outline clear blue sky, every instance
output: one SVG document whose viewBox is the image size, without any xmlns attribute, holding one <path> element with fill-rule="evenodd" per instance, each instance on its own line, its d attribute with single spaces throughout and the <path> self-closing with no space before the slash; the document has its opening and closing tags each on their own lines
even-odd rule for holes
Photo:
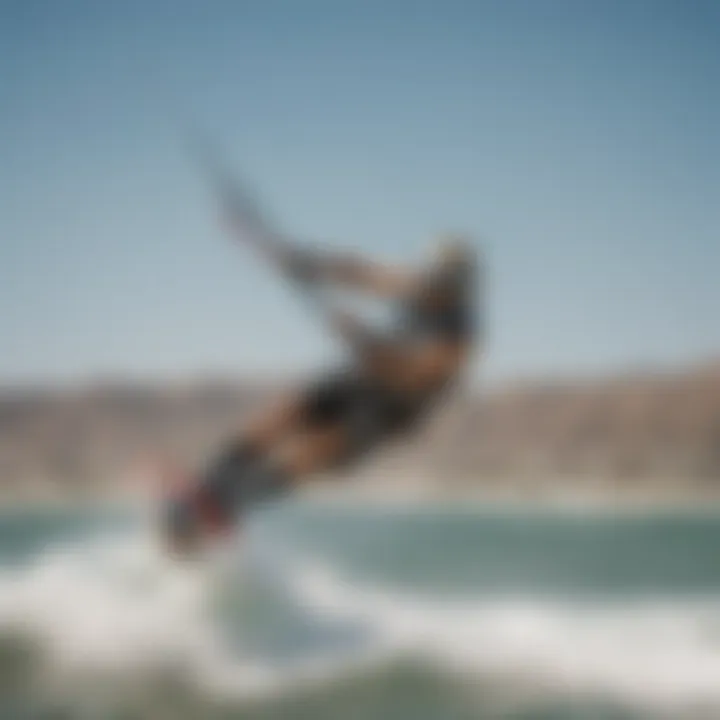
<svg viewBox="0 0 720 720">
<path fill-rule="evenodd" d="M 308 367 L 331 357 L 336 350 L 273 274 L 227 243 L 220 231 L 207 190 L 184 157 L 177 112 L 183 109 L 223 143 L 235 164 L 256 181 L 284 224 L 300 233 L 393 259 L 418 256 L 436 231 L 448 227 L 470 230 L 483 240 L 491 265 L 489 378 L 613 369 L 631 364 L 682 362 L 720 354 L 720 4 L 711 1 L 560 1 L 350 0 L 158 1 L 2 0 L 0 15 L 0 381 L 10 382 L 117 374 L 152 375 Z"/>
</svg>

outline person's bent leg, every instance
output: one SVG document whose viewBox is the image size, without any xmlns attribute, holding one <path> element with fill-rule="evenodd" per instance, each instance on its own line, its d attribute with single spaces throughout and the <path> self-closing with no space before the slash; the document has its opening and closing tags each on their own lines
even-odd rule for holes
<svg viewBox="0 0 720 720">
<path fill-rule="evenodd" d="M 230 439 L 201 475 L 200 488 L 206 495 L 212 496 L 216 505 L 230 505 L 237 486 L 253 465 L 262 459 L 267 451 L 280 441 L 301 419 L 302 398 L 298 395 L 285 398 L 256 414 L 236 437 Z"/>
<path fill-rule="evenodd" d="M 171 545 L 190 545 L 201 535 L 207 532 L 214 533 L 230 529 L 236 521 L 240 503 L 239 498 L 248 494 L 249 486 L 255 483 L 253 469 L 264 457 L 268 449 L 280 440 L 300 420 L 301 395 L 293 395 L 282 399 L 254 415 L 239 434 L 227 441 L 220 451 L 199 474 L 192 486 L 182 489 L 179 496 L 170 503 L 165 520 L 166 532 Z"/>
<path fill-rule="evenodd" d="M 227 450 L 234 448 L 236 452 L 242 448 L 246 454 L 259 454 L 276 443 L 283 435 L 291 430 L 300 420 L 302 413 L 302 394 L 294 394 L 283 398 L 253 414 L 249 420 L 238 434 L 228 442 Z"/>
<path fill-rule="evenodd" d="M 347 451 L 350 435 L 346 421 L 350 406 L 356 402 L 351 383 L 344 374 L 324 378 L 299 395 L 288 399 L 254 418 L 238 438 L 230 442 L 201 475 L 199 482 L 178 504 L 179 520 L 170 514 L 170 533 L 175 525 L 190 527 L 190 534 L 228 530 L 233 527 L 239 516 L 252 507 L 291 490 L 308 475 L 319 472 L 337 464 Z"/>
</svg>

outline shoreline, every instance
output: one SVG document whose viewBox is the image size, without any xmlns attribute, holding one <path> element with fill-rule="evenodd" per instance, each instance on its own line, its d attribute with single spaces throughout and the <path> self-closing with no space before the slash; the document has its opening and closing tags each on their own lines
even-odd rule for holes
<svg viewBox="0 0 720 720">
<path fill-rule="evenodd" d="M 653 514 L 680 513 L 720 515 L 720 490 L 713 493 L 686 493 L 681 496 L 657 492 L 635 493 L 589 493 L 567 492 L 559 489 L 554 493 L 539 497 L 520 492 L 495 492 L 483 490 L 459 493 L 436 492 L 424 493 L 396 493 L 391 495 L 371 492 L 308 492 L 303 494 L 303 502 L 319 506 L 343 508 L 358 507 L 385 509 L 437 509 L 462 511 L 511 512 L 546 514 Z"/>
<path fill-rule="evenodd" d="M 498 512 L 548 513 L 661 514 L 671 512 L 720 515 L 720 489 L 706 486 L 688 488 L 688 483 L 649 482 L 646 488 L 617 488 L 611 481 L 573 484 L 565 480 L 554 483 L 540 482 L 535 486 L 517 483 L 488 483 L 480 487 L 444 487 L 436 481 L 411 482 L 404 478 L 395 484 L 350 479 L 338 482 L 321 480 L 311 482 L 288 499 L 304 506 L 348 508 L 357 507 L 380 509 L 426 509 L 430 508 Z M 148 511 L 156 501 L 145 493 L 116 491 L 82 493 L 42 492 L 13 492 L 0 494 L 0 514 L 19 512 L 83 510 L 118 511 Z"/>
</svg>

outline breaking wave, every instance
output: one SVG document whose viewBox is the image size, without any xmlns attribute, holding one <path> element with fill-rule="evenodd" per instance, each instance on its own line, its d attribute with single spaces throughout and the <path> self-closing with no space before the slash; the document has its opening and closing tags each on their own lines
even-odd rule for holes
<svg viewBox="0 0 720 720">
<path fill-rule="evenodd" d="M 39 641 L 46 659 L 59 672 L 141 674 L 175 667 L 204 689 L 225 695 L 250 696 L 281 692 L 308 682 L 326 682 L 400 658 L 417 659 L 449 673 L 515 681 L 552 690 L 601 693 L 644 705 L 702 704 L 720 707 L 720 599 L 571 602 L 525 596 L 500 599 L 468 594 L 452 599 L 402 593 L 386 587 L 358 582 L 344 569 L 320 559 L 297 556 L 285 550 L 245 558 L 240 567 L 219 564 L 211 569 L 183 568 L 167 562 L 143 536 L 98 540 L 44 552 L 23 567 L 0 573 L 0 627 L 7 632 L 21 632 Z M 307 642 L 292 654 L 261 644 L 243 645 L 243 628 L 277 638 L 279 614 L 293 615 L 315 642 Z M 247 615 L 247 595 L 259 592 L 266 615 Z M 322 642 L 328 628 L 341 631 L 342 642 Z M 235 642 L 228 642 L 231 627 L 239 628 Z M 229 609 L 217 610 L 223 597 Z M 273 611 L 269 598 L 280 604 Z"/>
</svg>

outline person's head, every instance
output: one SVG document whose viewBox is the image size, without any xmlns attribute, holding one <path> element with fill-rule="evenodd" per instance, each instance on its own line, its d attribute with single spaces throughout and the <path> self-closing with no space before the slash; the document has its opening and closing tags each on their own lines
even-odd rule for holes
<svg viewBox="0 0 720 720">
<path fill-rule="evenodd" d="M 437 237 L 434 246 L 434 260 L 436 265 L 441 268 L 458 269 L 472 269 L 478 262 L 478 254 L 476 249 L 470 239 L 466 235 L 458 233 L 443 233 Z"/>
<path fill-rule="evenodd" d="M 475 284 L 479 263 L 478 251 L 467 236 L 455 233 L 446 233 L 439 236 L 433 246 L 432 255 L 430 263 L 430 273 L 436 279 L 439 287 L 452 290 L 452 294 L 459 294 L 466 295 Z"/>
</svg>

